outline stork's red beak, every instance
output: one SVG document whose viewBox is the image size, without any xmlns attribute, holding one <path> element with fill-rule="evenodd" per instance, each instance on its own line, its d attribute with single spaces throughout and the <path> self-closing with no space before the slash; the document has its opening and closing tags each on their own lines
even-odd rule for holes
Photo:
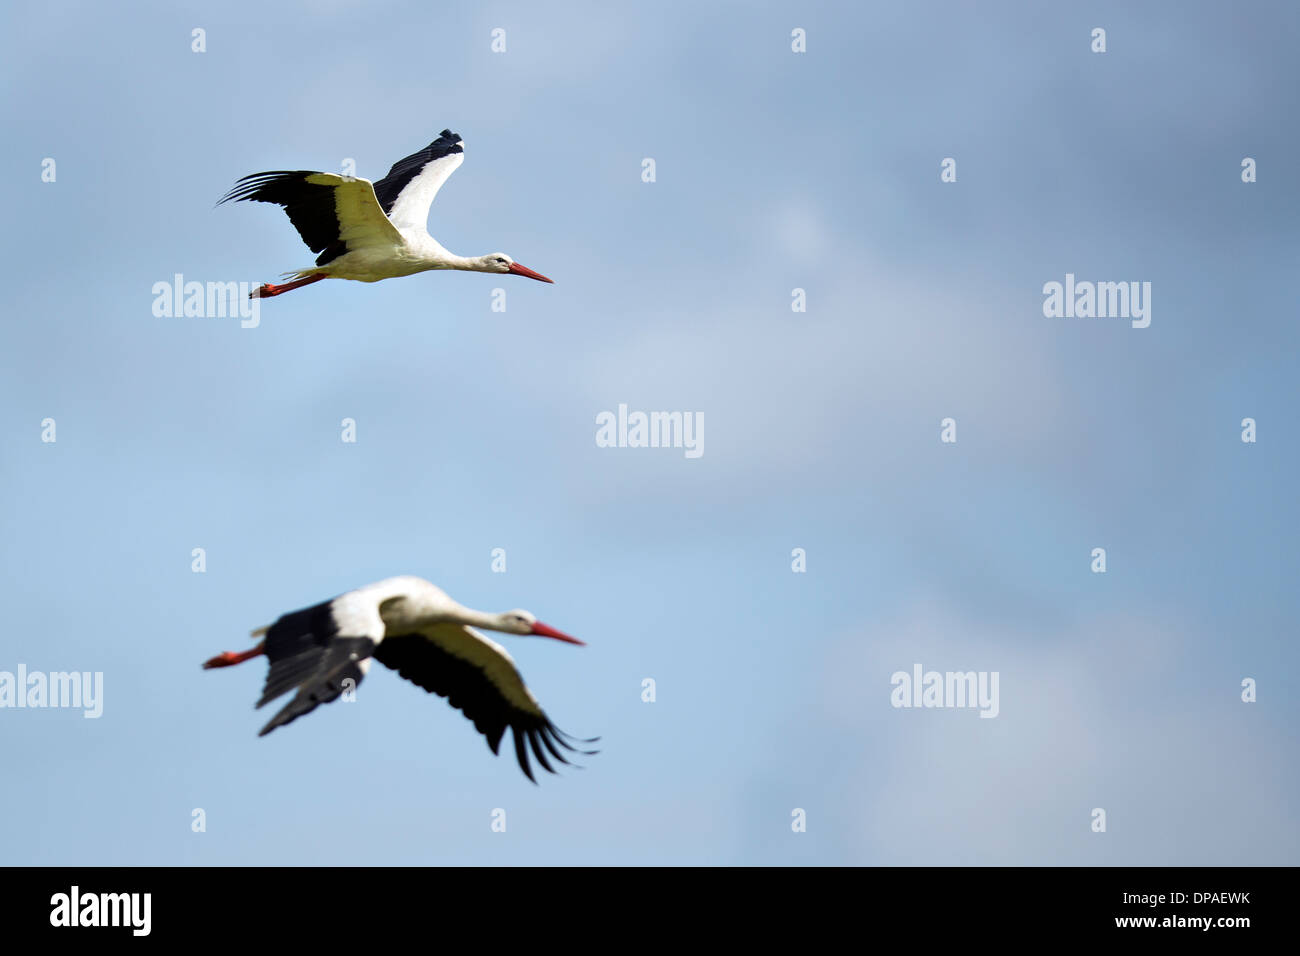
<svg viewBox="0 0 1300 956">
<path fill-rule="evenodd" d="M 532 627 L 532 634 L 547 637 L 578 645 L 585 646 L 585 642 L 565 634 L 540 622 L 535 622 Z"/>
<path fill-rule="evenodd" d="M 554 284 L 552 280 L 518 263 L 512 263 L 508 271 L 512 274 L 519 275 L 545 282 Z"/>
</svg>

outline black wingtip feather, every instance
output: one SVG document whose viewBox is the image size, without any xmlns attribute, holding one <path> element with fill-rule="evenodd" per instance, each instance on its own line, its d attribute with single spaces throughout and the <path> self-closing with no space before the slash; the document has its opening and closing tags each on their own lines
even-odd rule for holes
<svg viewBox="0 0 1300 956">
<path fill-rule="evenodd" d="M 539 735 L 542 742 L 546 748 L 555 758 L 563 764 L 569 765 L 573 765 L 555 746 L 551 739 L 551 734 L 542 731 Z"/>
<path fill-rule="evenodd" d="M 530 731 L 527 736 L 534 755 L 536 759 L 545 770 L 550 773 L 555 774 L 556 772 L 547 759 L 538 738 L 544 735 L 539 731 Z"/>
<path fill-rule="evenodd" d="M 548 730 L 554 734 L 556 741 L 570 751 L 590 756 L 600 752 L 596 750 L 585 750 L 573 744 L 588 744 L 599 742 L 600 736 L 584 739 L 575 737 L 566 733 L 547 720 L 546 725 Z"/>
<path fill-rule="evenodd" d="M 523 734 L 520 728 L 516 726 L 512 728 L 518 763 L 521 768 L 530 781 L 537 783 L 529 763 L 526 747 L 523 738 Z"/>
<path fill-rule="evenodd" d="M 265 199 L 259 200 L 256 194 L 265 187 L 298 180 L 305 176 L 312 175 L 312 171 L 289 171 L 280 170 L 256 173 L 241 177 L 229 191 L 218 201 L 217 206 L 230 201 L 274 201 Z"/>
</svg>

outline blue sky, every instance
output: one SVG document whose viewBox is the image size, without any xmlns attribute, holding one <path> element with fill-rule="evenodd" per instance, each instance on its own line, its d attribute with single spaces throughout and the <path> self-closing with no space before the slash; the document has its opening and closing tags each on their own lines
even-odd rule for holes
<svg viewBox="0 0 1300 956">
<path fill-rule="evenodd" d="M 1219 4 L 847 4 L 451 4 L 288 4 L 52 4 L 6 7 L 3 40 L 8 303 L 0 365 L 0 670 L 103 672 L 104 712 L 1 708 L 0 862 L 21 864 L 1297 864 L 1295 812 L 1297 692 L 1295 305 L 1298 10 L 1265 3 L 1227 17 Z M 424 576 L 477 609 L 527 608 L 590 646 L 502 638 L 556 724 L 603 744 L 586 769 L 531 785 L 444 703 L 377 666 L 357 695 L 259 740 L 262 663 L 207 673 L 198 664 L 283 613 L 402 572 Z M 269 281 L 313 258 L 273 206 L 213 206 L 238 176 L 266 169 L 337 169 L 348 158 L 371 180 L 449 126 L 466 139 L 466 161 L 434 203 L 429 230 L 457 254 L 505 251 L 557 284 L 465 274 L 319 284 L 263 304 L 256 330 L 227 318 L 155 318 L 151 287 L 162 280 Z M 1152 322 L 1044 318 L 1042 286 L 1065 277 L 1152 283 Z M 1000 673 L 1000 713 L 890 707 L 891 674 L 913 668 Z M 705 451 L 596 447 L 595 415 L 619 407 L 703 414 Z M 1258 182 L 1241 182 L 1242 157 L 1258 161 Z M 491 549 L 506 548 L 507 573 L 491 572 Z M 939 182 L 943 158 L 957 160 L 957 182 Z M 1094 547 L 1107 549 L 1106 574 L 1089 570 Z M 357 443 L 340 441 L 341 419 L 356 419 Z M 1107 53 L 1089 51 L 1096 26 L 1107 29 Z M 957 443 L 939 441 L 945 417 L 957 420 Z M 807 30 L 807 53 L 790 51 L 793 28 Z M 492 288 L 507 289 L 507 311 L 491 312 Z M 1244 417 L 1257 420 L 1257 442 L 1239 440 Z M 1258 701 L 1240 701 L 1242 679 L 1257 681 Z"/>
</svg>

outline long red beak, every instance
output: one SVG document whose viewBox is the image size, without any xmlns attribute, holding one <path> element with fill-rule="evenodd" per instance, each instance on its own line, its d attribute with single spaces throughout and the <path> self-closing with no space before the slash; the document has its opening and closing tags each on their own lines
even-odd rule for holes
<svg viewBox="0 0 1300 956">
<path fill-rule="evenodd" d="M 547 637 L 574 644 L 585 646 L 585 642 L 565 634 L 540 622 L 534 622 L 532 629 L 532 634 Z"/>
<path fill-rule="evenodd" d="M 545 282 L 554 284 L 552 280 L 545 276 L 517 263 L 512 263 L 509 268 L 509 273 L 526 277 Z"/>
</svg>

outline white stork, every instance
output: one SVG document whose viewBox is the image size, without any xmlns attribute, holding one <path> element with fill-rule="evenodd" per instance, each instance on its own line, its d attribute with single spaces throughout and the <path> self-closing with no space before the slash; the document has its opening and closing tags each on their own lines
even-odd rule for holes
<svg viewBox="0 0 1300 956">
<path fill-rule="evenodd" d="M 427 232 L 428 211 L 440 187 L 463 161 L 463 140 L 447 128 L 429 146 L 393 165 L 387 176 L 373 184 L 367 179 L 314 171 L 271 171 L 244 176 L 218 203 L 244 199 L 282 205 L 307 247 L 319 254 L 314 267 L 283 274 L 293 282 L 260 285 L 249 297 L 272 297 L 329 277 L 371 282 L 432 270 L 445 269 L 519 275 L 550 283 L 554 281 L 519 264 L 501 252 L 469 259 L 449 252 Z"/>
<path fill-rule="evenodd" d="M 527 778 L 536 783 L 528 758 L 529 747 L 543 768 L 554 774 L 546 753 L 562 763 L 570 763 L 557 747 L 590 755 L 568 742 L 594 743 L 569 737 L 553 725 L 525 684 L 508 652 L 474 627 L 518 635 L 538 635 L 580 645 L 584 643 L 542 623 L 527 611 L 517 610 L 496 614 L 466 609 L 433 584 L 413 576 L 389 578 L 347 593 L 326 602 L 281 616 L 275 623 L 251 632 L 263 641 L 245 653 L 225 652 L 204 662 L 204 669 L 231 666 L 264 654 L 271 664 L 257 708 L 295 688 L 298 693 L 260 730 L 259 737 L 339 697 L 350 678 L 354 689 L 359 684 L 374 658 L 424 689 L 444 697 L 471 720 L 496 755 L 506 728 L 511 729 L 518 761 Z"/>
</svg>

